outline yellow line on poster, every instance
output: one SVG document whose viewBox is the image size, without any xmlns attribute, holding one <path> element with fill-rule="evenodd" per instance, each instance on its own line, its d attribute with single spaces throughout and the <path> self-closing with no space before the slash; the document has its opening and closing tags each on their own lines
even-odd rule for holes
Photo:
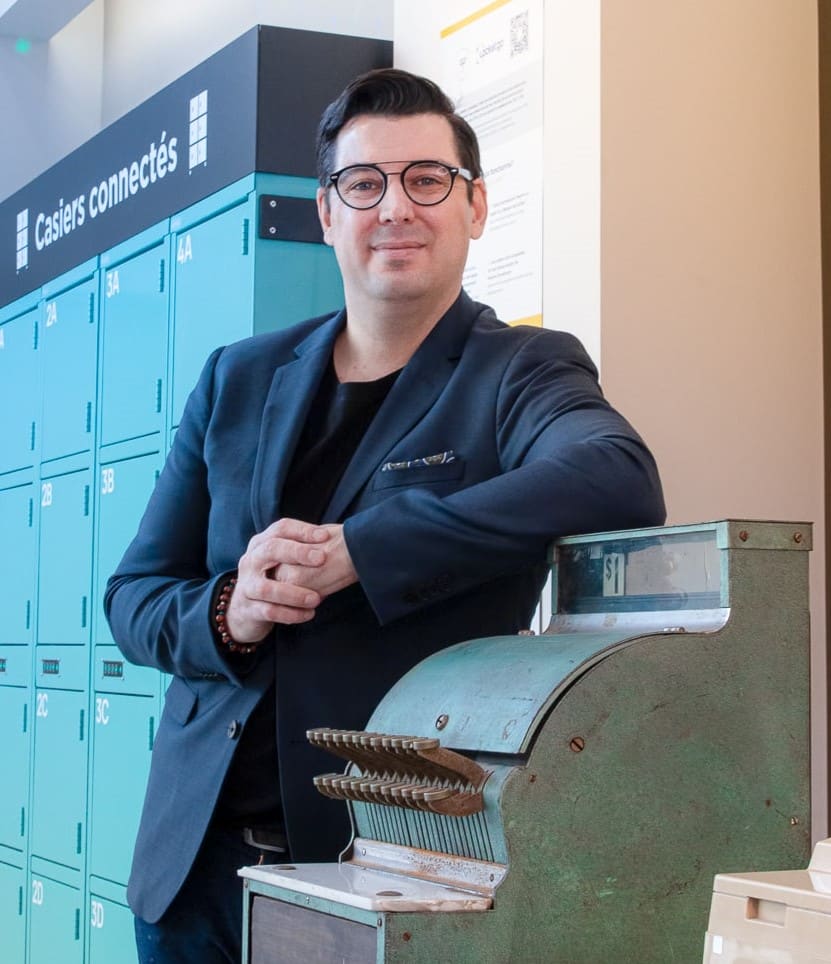
<svg viewBox="0 0 831 964">
<path fill-rule="evenodd" d="M 504 6 L 512 0 L 494 0 L 492 2 L 462 19 L 441 30 L 440 37 L 443 39 L 455 32 L 467 26 L 471 23 L 491 13 L 497 9 Z"/>
</svg>

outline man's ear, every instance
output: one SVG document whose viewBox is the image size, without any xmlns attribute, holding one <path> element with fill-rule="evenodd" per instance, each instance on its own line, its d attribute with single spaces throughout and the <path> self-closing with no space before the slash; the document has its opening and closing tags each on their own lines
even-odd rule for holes
<svg viewBox="0 0 831 964">
<path fill-rule="evenodd" d="M 316 197 L 319 220 L 322 228 L 324 242 L 328 245 L 333 245 L 330 239 L 331 225 L 331 215 L 328 190 L 320 186 L 317 190 Z"/>
<path fill-rule="evenodd" d="M 483 178 L 478 178 L 471 184 L 472 192 L 471 204 L 472 212 L 470 235 L 472 239 L 478 239 L 484 231 L 488 213 L 487 189 Z"/>
</svg>

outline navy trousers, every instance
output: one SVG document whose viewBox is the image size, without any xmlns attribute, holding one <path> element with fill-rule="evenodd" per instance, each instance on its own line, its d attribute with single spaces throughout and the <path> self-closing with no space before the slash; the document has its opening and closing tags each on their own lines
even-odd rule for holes
<svg viewBox="0 0 831 964">
<path fill-rule="evenodd" d="M 210 828 L 192 868 L 180 891 L 161 919 L 155 925 L 135 917 L 136 942 L 140 964 L 239 964 L 241 957 L 242 935 L 242 879 L 236 874 L 239 867 L 265 863 L 285 862 L 286 856 L 263 851 L 244 842 L 241 830 Z"/>
</svg>

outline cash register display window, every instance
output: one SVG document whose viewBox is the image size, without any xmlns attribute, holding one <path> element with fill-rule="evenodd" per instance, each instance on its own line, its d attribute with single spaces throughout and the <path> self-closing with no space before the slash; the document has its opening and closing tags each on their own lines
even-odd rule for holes
<svg viewBox="0 0 831 964">
<path fill-rule="evenodd" d="M 715 530 L 657 536 L 656 537 L 584 542 L 559 546 L 557 550 L 557 612 L 573 614 L 580 613 L 697 610 L 716 608 L 723 605 L 721 590 L 721 553 L 717 546 Z"/>
</svg>

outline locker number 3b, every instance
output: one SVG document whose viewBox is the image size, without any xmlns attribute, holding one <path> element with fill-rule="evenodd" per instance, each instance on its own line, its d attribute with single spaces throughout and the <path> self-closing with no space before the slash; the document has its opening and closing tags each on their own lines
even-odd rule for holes
<svg viewBox="0 0 831 964">
<path fill-rule="evenodd" d="M 101 471 L 101 494 L 104 495 L 113 493 L 115 488 L 115 477 L 113 468 L 103 468 Z"/>
</svg>

